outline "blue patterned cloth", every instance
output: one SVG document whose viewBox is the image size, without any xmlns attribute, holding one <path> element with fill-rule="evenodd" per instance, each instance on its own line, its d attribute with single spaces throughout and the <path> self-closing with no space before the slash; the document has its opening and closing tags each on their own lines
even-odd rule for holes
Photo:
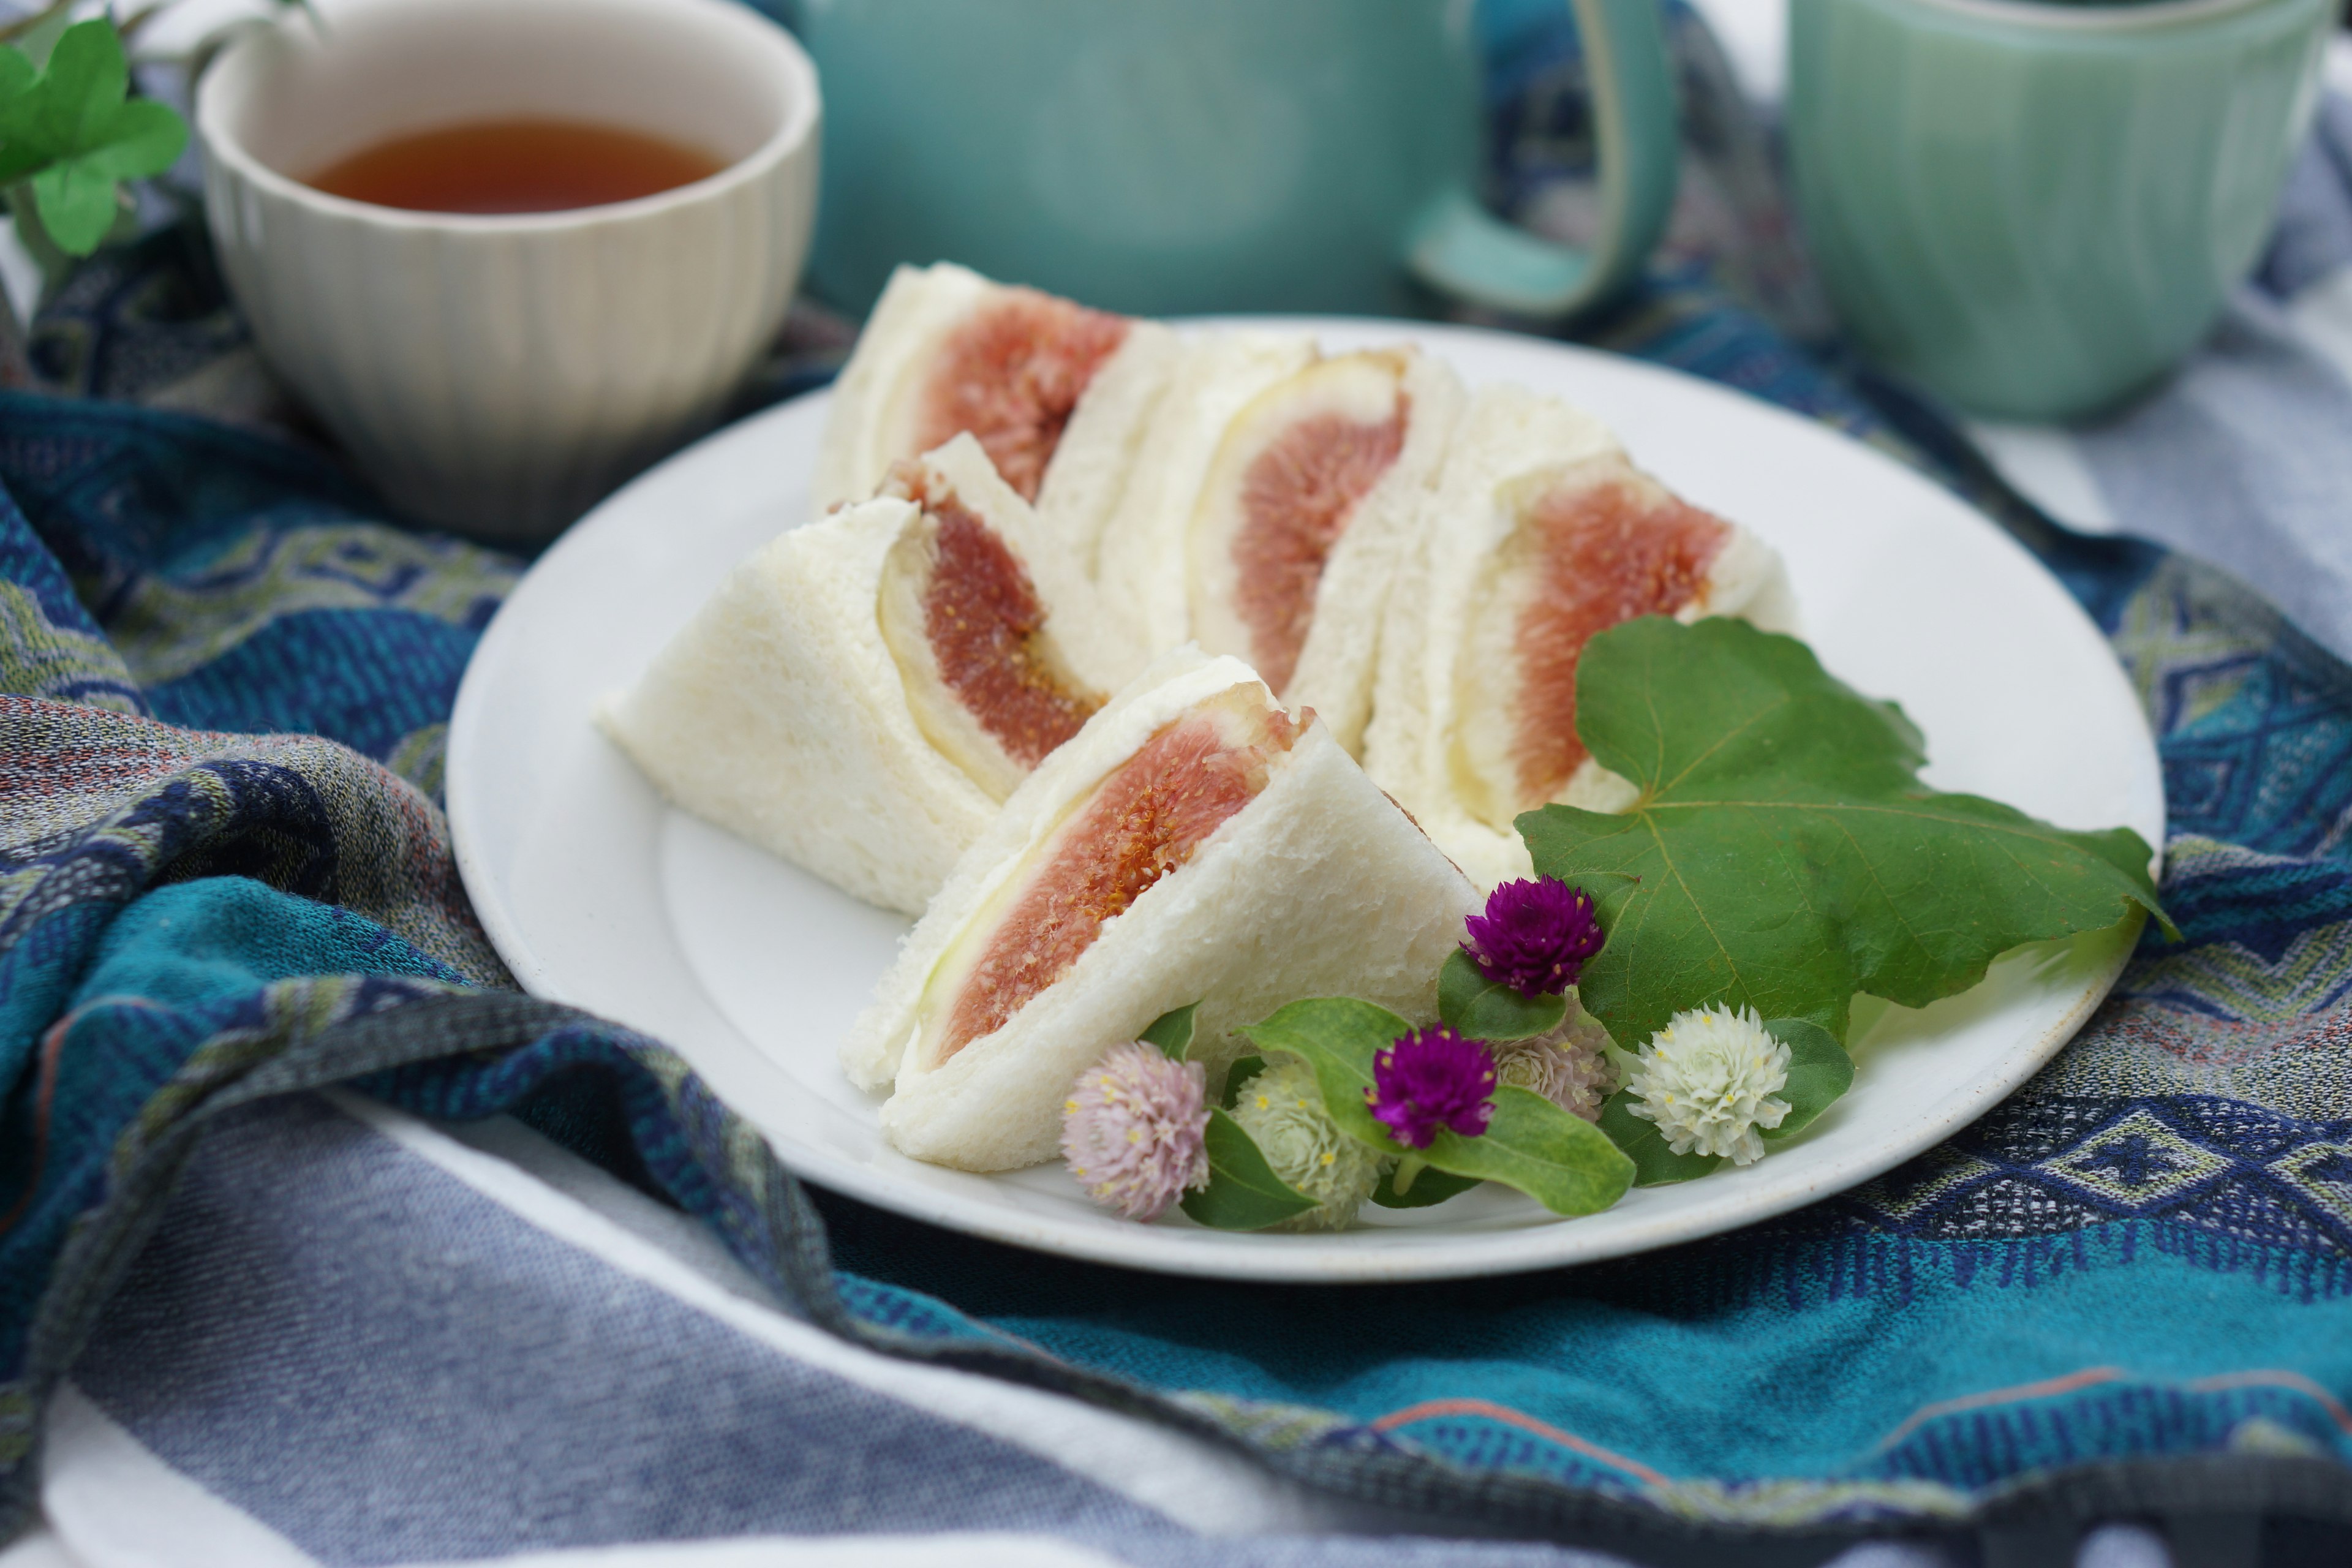
<svg viewBox="0 0 2352 1568">
<path fill-rule="evenodd" d="M 1916 401 L 1793 343 L 1814 306 L 1717 58 L 1686 16 L 1679 26 L 1698 188 L 1710 195 L 1646 291 L 1591 329 L 1594 340 L 1793 406 L 1925 467 L 2004 521 L 2066 584 L 2109 637 L 2158 734 L 2169 805 L 2164 897 L 2187 940 L 2143 947 L 2108 1003 L 2047 1070 L 1951 1143 L 1856 1190 L 1741 1233 L 1614 1265 L 1442 1286 L 1309 1290 L 1159 1279 L 1013 1252 L 799 1187 L 660 1043 L 515 992 L 466 905 L 436 804 L 446 711 L 468 652 L 521 563 L 393 523 L 313 446 L 170 410 L 204 398 L 264 426 L 287 415 L 238 370 L 241 339 L 185 230 L 94 262 L 39 323 L 0 404 L 0 1542 L 33 1520 L 45 1410 L 65 1455 L 120 1437 L 299 1561 L 390 1563 L 716 1536 L 987 1538 L 1022 1561 L 1316 1563 L 1361 1559 L 1333 1528 L 1426 1532 L 1381 1554 L 1435 1564 L 1567 1563 L 1568 1553 L 1448 1536 L 1596 1541 L 1638 1552 L 1884 1532 L 2063 1531 L 2093 1519 L 2259 1513 L 2352 1528 L 2352 669 L 2237 580 L 2184 552 L 2057 529 Z M 1497 199 L 1539 222 L 1541 184 L 1580 156 L 1574 49 L 1496 5 Z M 2274 256 L 2239 310 L 2274 312 L 2352 268 L 2352 180 L 2297 177 Z M 2229 559 L 2229 492 L 2123 489 L 2163 536 Z M 429 1131 L 508 1112 L 536 1131 L 477 1133 L 584 1206 Z M 805 384 L 813 318 L 762 384 Z M 2233 464 L 2267 462 L 2260 426 L 2239 426 Z"/>
</svg>

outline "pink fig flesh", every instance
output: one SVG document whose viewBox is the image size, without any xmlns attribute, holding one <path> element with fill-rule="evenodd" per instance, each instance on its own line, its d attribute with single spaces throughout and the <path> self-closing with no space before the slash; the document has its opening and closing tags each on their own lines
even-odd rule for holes
<svg viewBox="0 0 2352 1568">
<path fill-rule="evenodd" d="M 1034 502 L 1065 428 L 1096 373 L 1128 337 L 1129 321 L 1030 289 L 1015 289 L 982 306 L 947 335 L 924 388 L 917 426 L 917 451 L 929 451 L 965 431 L 978 438 L 1009 487 Z"/>
</svg>

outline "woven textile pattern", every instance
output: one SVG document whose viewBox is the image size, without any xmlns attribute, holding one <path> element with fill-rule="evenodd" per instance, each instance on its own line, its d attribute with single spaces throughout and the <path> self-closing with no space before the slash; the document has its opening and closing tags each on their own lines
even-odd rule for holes
<svg viewBox="0 0 2352 1568">
<path fill-rule="evenodd" d="M 1802 321 L 1804 283 L 1744 132 L 1701 114 L 1705 202 L 1653 287 L 1590 330 L 1594 339 L 1821 417 L 1972 494 L 2042 557 L 2108 635 L 2159 736 L 2170 812 L 2163 894 L 2185 940 L 2145 942 L 2113 996 L 2055 1062 L 1993 1115 L 1888 1176 L 1764 1226 L 1627 1264 L 1468 1285 L 1308 1292 L 1150 1279 L 1004 1252 L 820 1194 L 823 1213 L 659 1042 L 516 994 L 465 903 L 436 802 L 448 710 L 467 656 L 521 563 L 382 521 L 362 489 L 302 445 L 139 403 L 184 400 L 193 369 L 244 352 L 184 234 L 105 258 L 33 336 L 29 364 L 89 397 L 0 393 L 0 1540 L 23 1521 L 37 1470 L 38 1411 L 158 1216 L 173 1177 L 212 1118 L 254 1100 L 342 1083 L 422 1114 L 457 1120 L 509 1111 L 711 1224 L 756 1276 L 818 1321 L 890 1352 L 996 1373 L 1235 1441 L 1282 1474 L 1402 1509 L 1473 1510 L 1535 1531 L 1638 1516 L 1750 1530 L 1952 1523 L 2033 1497 L 2051 1513 L 2130 1512 L 2184 1500 L 2352 1513 L 2352 672 L 2225 574 L 2145 544 L 2068 536 L 1990 485 L 1929 416 L 1795 346 L 1722 287 Z M 1541 164 L 1578 156 L 1574 53 L 1502 32 L 1500 195 L 1539 221 Z M 1755 236 L 1748 275 L 1707 281 L 1689 267 L 1709 225 Z M 1721 67 L 1685 26 L 1685 84 Z M 801 385 L 806 365 L 782 365 L 764 384 Z"/>
</svg>

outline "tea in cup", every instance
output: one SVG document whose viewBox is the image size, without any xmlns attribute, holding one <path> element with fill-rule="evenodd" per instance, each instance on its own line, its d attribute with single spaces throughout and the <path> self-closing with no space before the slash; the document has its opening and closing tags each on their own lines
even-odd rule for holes
<svg viewBox="0 0 2352 1568">
<path fill-rule="evenodd" d="M 226 278 L 265 357 L 399 509 L 492 540 L 530 543 L 551 536 L 610 488 L 714 417 L 782 323 L 804 260 L 816 201 L 820 99 L 814 69 L 790 35 L 732 0 L 346 0 L 324 5 L 321 23 L 292 12 L 232 45 L 198 83 L 195 122 L 205 150 L 208 218 Z"/>
</svg>

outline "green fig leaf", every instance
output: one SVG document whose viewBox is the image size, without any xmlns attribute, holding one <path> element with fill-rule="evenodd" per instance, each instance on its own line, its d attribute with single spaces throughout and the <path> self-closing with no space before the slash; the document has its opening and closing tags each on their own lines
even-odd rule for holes
<svg viewBox="0 0 2352 1568">
<path fill-rule="evenodd" d="M 1817 1025 L 1802 1019 L 1772 1019 L 1764 1025 L 1767 1031 L 1790 1048 L 1787 1082 L 1777 1095 L 1791 1108 L 1777 1128 L 1758 1130 L 1767 1142 L 1788 1137 L 1812 1122 L 1850 1088 L 1855 1072 L 1852 1058 L 1835 1037 Z"/>
<path fill-rule="evenodd" d="M 1580 1000 L 1622 1046 L 1637 1049 L 1677 1011 L 1716 1004 L 1815 1023 L 1842 1039 L 1859 991 L 1916 1008 L 1975 985 L 1996 956 L 2021 944 L 2110 928 L 2147 914 L 2173 931 L 2156 898 L 2147 843 L 2130 829 L 2067 832 L 1982 797 L 1933 792 L 1916 777 L 1926 760 L 1919 733 L 1895 706 L 1864 699 L 1826 673 L 1804 643 L 1722 617 L 1686 625 L 1654 616 L 1619 625 L 1587 644 L 1577 669 L 1577 732 L 1596 760 L 1639 787 L 1637 801 L 1616 816 L 1549 805 L 1517 819 L 1538 871 L 1591 890 L 1609 942 L 1580 974 Z"/>
</svg>

